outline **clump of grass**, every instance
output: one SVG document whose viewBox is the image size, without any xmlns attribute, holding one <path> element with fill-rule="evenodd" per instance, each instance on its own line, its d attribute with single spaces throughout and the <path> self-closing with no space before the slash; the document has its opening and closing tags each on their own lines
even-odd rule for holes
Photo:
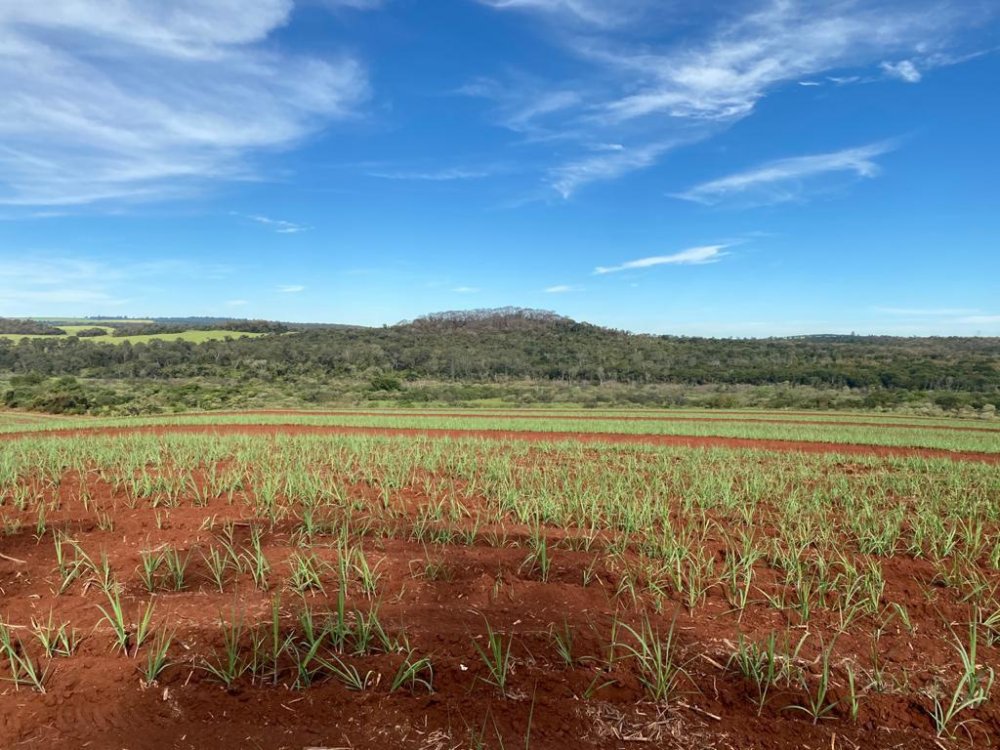
<svg viewBox="0 0 1000 750">
<path fill-rule="evenodd" d="M 177 549 L 171 548 L 167 548 L 163 553 L 163 560 L 167 570 L 169 584 L 174 591 L 182 591 L 185 587 L 185 583 L 186 571 L 190 557 L 190 553 L 183 556 Z"/>
<path fill-rule="evenodd" d="M 153 600 L 148 601 L 144 610 L 140 611 L 136 624 L 134 628 L 126 619 L 120 593 L 113 587 L 111 591 L 106 591 L 107 606 L 96 605 L 102 614 L 102 618 L 111 627 L 114 638 L 114 647 L 127 656 L 131 645 L 133 652 L 131 656 L 135 656 L 139 649 L 150 635 L 154 604 Z"/>
<path fill-rule="evenodd" d="M 56 593 L 63 594 L 70 588 L 75 581 L 79 579 L 89 570 L 93 569 L 93 563 L 76 542 L 70 539 L 61 532 L 53 532 L 53 540 L 60 584 Z"/>
<path fill-rule="evenodd" d="M 428 657 L 414 658 L 412 650 L 406 654 L 390 684 L 390 692 L 395 692 L 407 687 L 411 692 L 416 692 L 417 688 L 423 688 L 429 693 L 433 692 L 434 673 L 432 663 Z"/>
<path fill-rule="evenodd" d="M 540 523 L 533 527 L 528 543 L 529 551 L 522 564 L 522 569 L 526 568 L 530 572 L 536 573 L 542 582 L 547 582 L 551 573 L 552 559 L 547 539 L 543 528 Z"/>
<path fill-rule="evenodd" d="M 22 686 L 28 686 L 40 693 L 45 693 L 45 686 L 52 660 L 44 667 L 28 653 L 20 639 L 13 636 L 5 623 L 0 622 L 0 654 L 7 657 L 10 674 L 9 681 L 13 683 L 16 689 Z"/>
<path fill-rule="evenodd" d="M 562 661 L 566 667 L 573 667 L 575 662 L 573 651 L 573 647 L 575 634 L 567 619 L 565 620 L 562 628 L 558 629 L 554 624 L 550 626 L 549 633 L 556 651 Z"/>
<path fill-rule="evenodd" d="M 363 675 L 357 667 L 346 663 L 336 655 L 331 655 L 329 660 L 322 658 L 321 662 L 328 671 L 348 689 L 361 692 L 378 683 L 380 676 L 375 672 L 370 670 Z"/>
<path fill-rule="evenodd" d="M 982 668 L 977 664 L 977 645 L 978 639 L 976 622 L 970 624 L 968 646 L 964 645 L 958 636 L 954 636 L 953 647 L 958 654 L 962 671 L 959 679 L 950 694 L 933 694 L 931 714 L 939 737 L 950 737 L 955 734 L 955 730 L 966 725 L 970 719 L 955 723 L 960 714 L 979 707 L 988 700 L 995 678 L 995 673 L 992 667 Z"/>
<path fill-rule="evenodd" d="M 771 689 L 778 682 L 781 672 L 777 654 L 777 635 L 772 632 L 766 640 L 763 647 L 746 639 L 741 632 L 738 638 L 736 650 L 730 657 L 729 664 L 736 666 L 743 677 L 753 683 L 757 692 L 758 717 L 762 712 Z"/>
<path fill-rule="evenodd" d="M 140 552 L 140 564 L 138 570 L 140 579 L 149 593 L 155 593 L 158 583 L 159 571 L 164 562 L 164 556 L 158 552 L 152 551 Z"/>
<path fill-rule="evenodd" d="M 50 610 L 47 621 L 39 621 L 32 618 L 31 623 L 31 630 L 41 645 L 46 655 L 50 658 L 58 656 L 63 657 L 72 656 L 79 644 L 80 638 L 76 630 L 67 622 L 56 623 L 53 612 Z"/>
<path fill-rule="evenodd" d="M 821 719 L 825 718 L 838 706 L 839 702 L 830 698 L 831 676 L 831 660 L 835 641 L 821 650 L 820 659 L 820 673 L 811 690 L 805 671 L 801 676 L 802 683 L 807 695 L 805 705 L 789 705 L 787 710 L 798 710 L 806 713 L 812 717 L 814 725 Z"/>
<path fill-rule="evenodd" d="M 633 643 L 619 644 L 636 663 L 639 671 L 639 679 L 650 699 L 656 702 L 667 702 L 673 697 L 678 687 L 680 679 L 685 673 L 675 659 L 675 623 L 672 623 L 665 636 L 661 636 L 659 632 L 647 618 L 637 630 L 622 622 L 621 627 L 631 635 Z"/>
<path fill-rule="evenodd" d="M 228 554 L 221 552 L 218 547 L 214 546 L 209 547 L 208 553 L 201 552 L 202 558 L 209 572 L 210 578 L 220 593 L 223 593 L 227 579 L 227 573 L 231 563 L 231 559 Z M 237 571 L 240 570 L 237 563 Z"/>
<path fill-rule="evenodd" d="M 290 574 L 288 581 L 288 587 L 301 594 L 313 590 L 325 593 L 321 575 L 324 565 L 313 553 L 307 555 L 299 553 L 294 553 L 289 557 Z"/>
<path fill-rule="evenodd" d="M 487 643 L 485 648 L 476 641 L 473 642 L 474 647 L 486 668 L 487 674 L 486 678 L 481 677 L 484 681 L 495 686 L 501 694 L 506 696 L 513 667 L 512 651 L 513 637 L 508 638 L 505 643 L 501 634 L 493 630 L 492 626 L 487 621 L 486 625 L 487 631 Z"/>
<path fill-rule="evenodd" d="M 374 598 L 377 592 L 378 587 L 378 583 L 381 578 L 380 563 L 376 563 L 374 566 L 369 563 L 362 548 L 359 546 L 352 551 L 350 555 L 353 560 L 353 568 L 361 585 L 364 595 L 370 599 Z"/>
<path fill-rule="evenodd" d="M 241 619 L 237 619 L 228 624 L 220 620 L 220 626 L 223 637 L 223 653 L 210 660 L 202 660 L 201 667 L 222 684 L 227 690 L 232 689 L 235 683 L 249 668 L 249 664 L 241 652 L 241 644 L 243 639 L 244 627 Z"/>
<path fill-rule="evenodd" d="M 262 532 L 260 528 L 256 527 L 251 529 L 250 547 L 244 551 L 243 557 L 246 562 L 246 568 L 250 573 L 256 587 L 263 591 L 267 591 L 269 586 L 268 577 L 270 570 L 270 564 L 263 552 L 262 543 Z"/>
<path fill-rule="evenodd" d="M 174 635 L 165 629 L 161 629 L 147 651 L 147 657 L 144 669 L 142 670 L 144 685 L 149 686 L 155 684 L 158 678 L 170 664 L 167 655 L 173 639 Z"/>
</svg>

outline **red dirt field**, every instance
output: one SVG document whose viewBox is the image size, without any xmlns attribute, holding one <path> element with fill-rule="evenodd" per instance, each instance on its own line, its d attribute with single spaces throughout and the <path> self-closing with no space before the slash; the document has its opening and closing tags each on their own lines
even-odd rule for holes
<svg viewBox="0 0 1000 750">
<path fill-rule="evenodd" d="M 938 739 L 924 705 L 892 690 L 867 696 L 854 722 L 843 704 L 817 721 L 792 707 L 804 700 L 800 692 L 782 688 L 758 712 L 748 684 L 727 665 L 738 632 L 760 638 L 775 628 L 801 628 L 767 606 L 751 606 L 738 620 L 724 594 L 713 588 L 704 604 L 689 613 L 677 596 L 669 595 L 656 622 L 676 629 L 676 650 L 685 668 L 676 696 L 664 704 L 652 702 L 628 659 L 607 660 L 614 618 L 641 628 L 640 614 L 618 595 L 621 573 L 603 552 L 575 549 L 563 531 L 547 530 L 556 551 L 550 578 L 545 583 L 524 566 L 527 527 L 504 528 L 504 543 L 489 541 L 500 529 L 478 528 L 473 545 L 428 545 L 373 530 L 363 541 L 364 553 L 379 565 L 379 613 L 388 632 L 403 632 L 415 653 L 433 658 L 433 693 L 418 687 L 391 692 L 388 686 L 403 657 L 396 652 L 344 656 L 362 674 L 378 674 L 363 691 L 350 690 L 329 676 L 303 689 L 292 689 L 292 665 L 285 663 L 276 684 L 244 676 L 227 690 L 198 665 L 224 648 L 219 616 L 252 627 L 270 620 L 272 597 L 280 593 L 281 633 L 293 638 L 304 601 L 318 613 L 336 609 L 336 538 L 317 536 L 311 551 L 330 568 L 321 580 L 325 590 L 300 596 L 282 588 L 296 549 L 294 519 L 280 520 L 263 532 L 262 548 L 271 564 L 268 592 L 257 589 L 247 574 L 235 574 L 220 594 L 201 555 L 219 540 L 219 529 L 231 520 L 236 546 L 247 549 L 256 518 L 247 504 L 217 498 L 198 508 L 187 498 L 168 511 L 166 523 L 145 503 L 130 506 L 123 490 L 97 476 L 88 478 L 90 511 L 80 506 L 81 477 L 69 469 L 48 496 L 47 527 L 65 531 L 97 560 L 99 550 L 124 588 L 125 609 L 134 630 L 139 610 L 150 597 L 137 575 L 141 551 L 170 546 L 191 555 L 184 590 L 156 592 L 156 623 L 167 621 L 174 634 L 170 665 L 153 686 L 141 683 L 144 650 L 135 658 L 114 652 L 112 633 L 97 607 L 107 602 L 97 585 L 80 579 L 60 595 L 53 540 L 36 541 L 33 513 L 23 513 L 24 529 L 0 538 L 0 614 L 14 635 L 32 644 L 28 623 L 49 618 L 71 622 L 83 638 L 74 656 L 53 659 L 44 694 L 10 684 L 0 688 L 0 748 L 82 748 L 136 750 L 259 748 L 271 750 L 512 748 L 598 750 L 641 748 L 756 750 L 916 750 L 984 746 L 1000 737 L 1000 709 L 989 703 L 956 739 Z M 931 561 L 900 556 L 883 559 L 887 599 L 907 602 L 914 628 L 886 627 L 876 648 L 889 673 L 905 673 L 954 663 L 942 622 L 962 622 L 968 608 L 950 594 L 927 600 L 923 590 L 936 576 Z M 141 434 L 205 433 L 267 436 L 329 434 L 418 435 L 551 441 L 576 440 L 629 444 L 765 448 L 769 450 L 950 457 L 997 463 L 997 456 L 826 444 L 669 437 L 489 431 L 379 430 L 280 425 L 139 427 Z M 511 684 L 502 692 L 493 686 L 473 643 L 485 648 L 486 623 L 513 639 Z M 812 624 L 798 660 L 807 674 L 818 675 L 820 644 L 833 638 L 831 623 L 822 614 Z M 409 485 L 395 499 L 410 519 L 436 499 Z M 851 654 L 870 654 L 872 645 L 860 628 L 837 636 L 837 647 Z M 573 664 L 562 662 L 550 636 L 552 627 L 574 629 Z M 360 508 L 382 504 L 378 489 L 361 482 L 350 489 Z M 117 435 L 120 429 L 32 432 L 31 437 Z M 349 591 L 347 609 L 369 610 L 373 604 L 356 584 Z M 717 560 L 727 554 L 721 542 L 708 540 L 708 549 Z M 997 663 L 997 649 L 982 646 L 983 658 Z M 113 529 L 95 523 L 95 512 L 109 518 Z"/>
<path fill-rule="evenodd" d="M 457 439 L 462 438 L 540 442 L 571 442 L 704 448 L 728 448 L 821 454 L 867 455 L 883 457 L 920 458 L 940 458 L 996 464 L 1000 464 L 1000 454 L 913 447 L 867 445 L 827 442 L 753 439 L 706 436 L 689 436 L 543 431 L 482 430 L 478 429 L 460 430 L 335 426 L 288 424 L 219 424 L 215 425 L 163 425 L 54 429 L 36 432 L 14 433 L 0 433 L 0 441 L 20 439 L 26 437 L 56 437 L 71 438 L 91 435 L 158 434 L 325 435 L 355 435 L 416 436 Z"/>
</svg>

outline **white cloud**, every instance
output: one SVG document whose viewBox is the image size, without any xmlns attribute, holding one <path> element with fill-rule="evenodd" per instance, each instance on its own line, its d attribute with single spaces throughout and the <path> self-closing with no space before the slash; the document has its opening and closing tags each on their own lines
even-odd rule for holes
<svg viewBox="0 0 1000 750">
<path fill-rule="evenodd" d="M 897 63 L 882 62 L 880 68 L 888 75 L 902 80 L 909 83 L 916 83 L 920 82 L 922 78 L 922 74 L 912 60 L 903 60 Z"/>
<path fill-rule="evenodd" d="M 570 198 L 579 187 L 601 180 L 614 180 L 659 163 L 670 148 L 703 140 L 753 113 L 759 102 L 775 90 L 790 85 L 815 86 L 827 81 L 841 85 L 879 78 L 873 71 L 885 59 L 905 59 L 893 69 L 902 75 L 968 59 L 953 52 L 955 32 L 976 26 L 996 13 L 982 4 L 943 3 L 931 0 L 856 2 L 852 0 L 767 0 L 751 4 L 724 3 L 696 11 L 689 6 L 637 0 L 623 10 L 620 3 L 549 0 L 479 0 L 499 10 L 517 10 L 589 20 L 591 27 L 584 34 L 556 23 L 555 41 L 592 68 L 590 75 L 581 80 L 543 81 L 518 71 L 505 84 L 481 78 L 463 92 L 499 101 L 498 123 L 529 135 L 534 140 L 559 141 L 559 150 L 549 148 L 543 180 L 563 198 Z M 637 143 L 618 159 L 589 159 L 593 143 Z"/>
<path fill-rule="evenodd" d="M 479 179 L 487 177 L 494 173 L 492 169 L 449 168 L 447 169 L 420 171 L 370 171 L 366 174 L 372 177 L 389 180 L 412 181 L 425 181 L 436 182 Z"/>
<path fill-rule="evenodd" d="M 836 68 L 868 65 L 892 50 L 912 50 L 940 37 L 942 30 L 957 23 L 953 9 L 921 3 L 902 5 L 776 0 L 717 29 L 699 42 L 655 50 L 587 42 L 577 48 L 595 60 L 613 66 L 633 79 L 633 90 L 607 104 L 607 115 L 614 121 L 621 122 L 657 114 L 675 118 L 734 121 L 751 113 L 760 99 L 777 86 Z"/>
<path fill-rule="evenodd" d="M 246 215 L 234 213 L 235 216 L 240 216 L 268 227 L 280 234 L 293 234 L 308 231 L 311 227 L 280 219 L 276 219 L 261 215 Z"/>
<path fill-rule="evenodd" d="M 547 180 L 551 187 L 564 198 L 568 198 L 581 187 L 593 182 L 617 178 L 633 171 L 645 168 L 654 164 L 662 154 L 674 145 L 669 143 L 654 143 L 632 148 L 623 148 L 596 155 L 584 156 L 580 159 L 557 166 L 549 170 Z"/>
<path fill-rule="evenodd" d="M 373 10 L 382 7 L 384 0 L 321 0 L 323 4 L 333 9 L 346 8 L 356 10 Z"/>
<path fill-rule="evenodd" d="M 543 290 L 545 293 L 556 294 L 569 293 L 583 291 L 583 287 L 574 285 L 567 285 L 561 284 L 547 287 Z"/>
<path fill-rule="evenodd" d="M 306 287 L 303 285 L 279 285 L 276 290 L 280 293 L 286 294 L 299 293 L 305 291 Z"/>
<path fill-rule="evenodd" d="M 972 325 L 987 324 L 1000 324 L 1000 315 L 977 315 L 973 316 L 970 316 L 959 319 L 959 322 Z"/>
<path fill-rule="evenodd" d="M 594 274 L 600 275 L 630 270 L 635 270 L 664 265 L 697 265 L 717 262 L 722 257 L 726 255 L 723 251 L 727 245 L 710 245 L 690 248 L 670 255 L 648 257 L 626 262 L 616 266 L 605 267 L 601 265 L 594 269 Z"/>
<path fill-rule="evenodd" d="M 891 142 L 883 142 L 824 154 L 788 158 L 770 162 L 757 167 L 703 183 L 676 195 L 675 197 L 707 204 L 715 203 L 735 195 L 752 194 L 763 202 L 778 202 L 794 199 L 800 195 L 805 181 L 821 175 L 846 172 L 858 177 L 869 178 L 876 176 L 880 170 L 874 159 L 895 147 Z"/>
<path fill-rule="evenodd" d="M 494 107 L 492 115 L 497 125 L 523 135 L 532 140 L 544 140 L 555 136 L 549 122 L 573 110 L 584 102 L 582 91 L 569 88 L 552 88 L 534 77 L 519 72 L 511 83 L 505 84 L 495 79 L 482 77 L 473 80 L 455 90 L 455 94 L 490 101 Z"/>
<path fill-rule="evenodd" d="M 245 306 L 245 305 L 249 304 L 249 301 L 244 299 L 233 299 L 229 300 L 224 303 L 228 306 L 235 307 Z"/>
<path fill-rule="evenodd" d="M 253 156 L 260 151 L 289 147 L 333 121 L 352 116 L 367 94 L 366 74 L 358 61 L 347 55 L 322 59 L 282 53 L 268 38 L 289 20 L 293 0 L 174 0 L 169 3 L 123 0 L 99 5 L 81 0 L 6 0 L 0 7 L 0 80 L 4 80 L 4 95 L 0 99 L 0 203 L 12 205 L 76 205 L 108 200 L 148 200 L 184 196 L 213 179 L 243 179 L 255 175 Z"/>
<path fill-rule="evenodd" d="M 470 294 L 479 292 L 481 290 L 479 288 L 467 286 L 461 286 L 450 289 L 452 292 L 462 294 Z"/>
<path fill-rule="evenodd" d="M 631 16 L 630 10 L 639 5 L 633 0 L 616 0 L 612 3 L 605 0 L 478 0 L 482 3 L 498 9 L 529 10 L 539 11 L 556 16 L 567 16 L 591 24 L 602 26 L 617 26 L 627 21 Z"/>
</svg>

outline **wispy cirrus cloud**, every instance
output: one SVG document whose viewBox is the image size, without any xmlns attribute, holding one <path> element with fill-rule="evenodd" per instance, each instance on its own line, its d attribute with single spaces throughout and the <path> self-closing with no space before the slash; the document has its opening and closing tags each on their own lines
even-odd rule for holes
<svg viewBox="0 0 1000 750">
<path fill-rule="evenodd" d="M 709 204 L 717 203 L 736 196 L 748 197 L 755 203 L 776 203 L 795 199 L 801 196 L 810 181 L 822 176 L 838 173 L 848 173 L 859 178 L 870 178 L 879 174 L 880 168 L 875 159 L 895 148 L 894 143 L 887 141 L 828 153 L 794 157 L 777 160 L 740 172 L 699 184 L 673 196 L 686 200 Z"/>
<path fill-rule="evenodd" d="M 372 10 L 380 8 L 385 4 L 385 0 L 320 0 L 321 4 L 333 9 Z"/>
<path fill-rule="evenodd" d="M 556 89 L 536 77 L 518 72 L 508 82 L 486 77 L 479 77 L 455 89 L 453 94 L 490 101 L 493 109 L 491 115 L 497 125 L 522 135 L 529 141 L 547 140 L 559 136 L 558 125 L 554 128 L 550 121 L 556 123 L 562 117 L 575 111 L 585 101 L 583 92 L 568 85 Z"/>
<path fill-rule="evenodd" d="M 710 245 L 690 248 L 668 255 L 646 257 L 626 262 L 613 266 L 599 266 L 592 272 L 596 275 L 601 275 L 626 271 L 644 269 L 664 265 L 695 265 L 715 263 L 728 253 L 724 252 L 726 245 Z"/>
<path fill-rule="evenodd" d="M 473 168 L 453 167 L 444 169 L 428 170 L 375 170 L 367 172 L 368 176 L 386 180 L 401 181 L 443 182 L 482 179 L 494 174 L 496 170 L 492 168 Z"/>
<path fill-rule="evenodd" d="M 569 17 L 590 24 L 601 26 L 618 26 L 633 18 L 636 11 L 645 4 L 637 0 L 617 0 L 613 3 L 602 0 L 479 0 L 480 3 L 499 9 L 536 11 L 559 17 Z"/>
<path fill-rule="evenodd" d="M 263 215 L 234 213 L 233 215 L 242 217 L 267 227 L 280 234 L 294 234 L 308 231 L 310 227 L 290 221 L 268 217 Z"/>
<path fill-rule="evenodd" d="M 479 287 L 465 286 L 459 286 L 451 289 L 452 293 L 465 294 L 470 294 L 477 293 L 481 291 Z"/>
<path fill-rule="evenodd" d="M 617 178 L 636 170 L 650 166 L 655 163 L 661 155 L 671 148 L 674 144 L 665 142 L 648 144 L 637 147 L 625 147 L 594 155 L 588 155 L 551 168 L 545 178 L 548 183 L 561 197 L 569 199 L 579 188 L 592 182 Z"/>
<path fill-rule="evenodd" d="M 545 293 L 552 294 L 561 294 L 579 292 L 584 290 L 583 286 L 575 285 L 559 284 L 547 287 L 543 290 Z"/>
<path fill-rule="evenodd" d="M 252 4 L 223 0 L 178 0 L 163 4 L 124 0 L 97 6 L 76 0 L 7 0 L 0 7 L 0 77 L 4 82 L 4 96 L 0 98 L 0 203 L 15 206 L 72 206 L 108 201 L 141 201 L 185 197 L 213 180 L 238 180 L 257 176 L 254 158 L 259 152 L 289 147 L 333 121 L 352 117 L 368 94 L 368 80 L 362 64 L 349 54 L 321 58 L 283 53 L 268 38 L 290 20 L 292 0 L 258 0 Z"/>
<path fill-rule="evenodd" d="M 939 68 L 960 64 L 989 54 L 990 49 L 978 49 L 968 52 L 960 53 L 941 51 L 912 57 L 896 61 L 883 61 L 879 67 L 885 77 L 913 84 L 921 82 L 925 75 Z M 875 79 L 865 79 L 870 81 Z"/>
<path fill-rule="evenodd" d="M 652 0 L 632 2 L 627 12 L 618 12 L 618 4 L 545 0 L 479 0 L 497 9 L 537 12 L 543 18 L 572 16 L 589 28 L 583 33 L 554 24 L 553 39 L 572 55 L 592 67 L 593 74 L 584 81 L 538 81 L 525 88 L 521 72 L 505 84 L 481 80 L 466 92 L 501 102 L 498 124 L 564 143 L 555 162 L 544 167 L 543 181 L 565 200 L 590 183 L 617 179 L 659 163 L 670 150 L 711 137 L 754 112 L 759 102 L 782 86 L 839 84 L 896 77 L 913 81 L 928 69 L 967 60 L 951 32 L 978 26 L 999 12 L 984 5 L 953 2 L 876 0 L 864 4 L 850 0 L 775 0 L 749 4 L 717 3 L 701 8 L 666 7 Z M 592 144 L 603 142 L 623 144 L 626 152 L 617 159 L 592 159 Z"/>
<path fill-rule="evenodd" d="M 300 293 L 306 290 L 306 286 L 302 285 L 298 285 L 284 284 L 277 287 L 277 292 L 284 294 L 289 294 Z"/>
</svg>

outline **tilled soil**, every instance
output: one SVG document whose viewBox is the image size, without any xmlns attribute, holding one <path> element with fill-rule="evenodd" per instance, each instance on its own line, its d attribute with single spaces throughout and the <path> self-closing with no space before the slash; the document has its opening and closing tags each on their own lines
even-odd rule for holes
<svg viewBox="0 0 1000 750">
<path fill-rule="evenodd" d="M 262 535 L 262 548 L 270 562 L 269 591 L 260 590 L 246 573 L 233 575 L 220 594 L 202 557 L 229 520 L 240 548 L 248 546 L 253 519 L 248 506 L 217 499 L 200 508 L 183 501 L 164 522 L 149 506 L 131 507 L 111 484 L 91 483 L 93 508 L 104 509 L 113 528 L 102 529 L 72 500 L 80 486 L 70 471 L 57 489 L 58 508 L 46 517 L 49 529 L 62 529 L 97 560 L 99 550 L 124 588 L 125 609 L 132 625 L 150 597 L 137 575 L 141 551 L 171 547 L 191 555 L 184 590 L 155 593 L 155 623 L 174 632 L 169 666 L 153 685 L 142 683 L 147 648 L 134 657 L 115 652 L 111 630 L 98 608 L 108 602 L 97 586 L 81 578 L 61 595 L 53 540 L 36 541 L 29 516 L 22 531 L 0 538 L 0 614 L 30 654 L 38 651 L 28 626 L 49 618 L 72 623 L 83 639 L 74 656 L 53 658 L 43 694 L 8 682 L 0 693 L 0 748 L 127 748 L 131 750 L 226 748 L 594 748 L 871 749 L 982 746 L 1000 739 L 1000 711 L 990 702 L 955 739 L 936 738 L 926 700 L 890 689 L 867 693 L 856 718 L 850 716 L 839 687 L 833 694 L 839 705 L 817 720 L 798 709 L 808 698 L 798 686 L 777 687 L 760 708 L 754 690 L 727 664 L 739 633 L 758 638 L 778 628 L 806 635 L 800 657 L 805 673 L 818 678 L 822 645 L 837 641 L 838 651 L 866 657 L 872 652 L 871 630 L 836 634 L 830 616 L 818 615 L 806 629 L 759 602 L 740 615 L 717 588 L 692 613 L 674 596 L 652 619 L 663 634 L 673 626 L 677 659 L 684 671 L 670 700 L 653 702 L 627 652 L 608 657 L 615 619 L 641 630 L 641 608 L 620 595 L 618 572 L 603 554 L 572 549 L 553 531 L 553 568 L 545 582 L 525 562 L 527 530 L 479 529 L 469 545 L 426 545 L 390 535 L 366 535 L 363 551 L 379 570 L 379 615 L 388 632 L 403 633 L 414 653 L 433 660 L 433 692 L 420 688 L 389 691 L 401 654 L 341 655 L 369 679 L 365 690 L 351 690 L 328 674 L 297 690 L 288 664 L 275 681 L 244 676 L 227 690 L 202 667 L 225 649 L 220 620 L 251 628 L 269 621 L 273 599 L 279 594 L 283 633 L 291 633 L 304 607 L 323 613 L 337 609 L 337 539 L 314 537 L 311 550 L 323 564 L 323 590 L 300 595 L 286 589 L 290 555 L 298 551 L 292 522 L 280 522 Z M 901 556 L 883 560 L 887 599 L 907 602 L 913 627 L 888 626 L 874 646 L 889 675 L 946 672 L 956 661 L 943 623 L 967 618 L 967 608 L 953 596 L 925 597 L 935 574 L 930 562 Z M 554 441 L 579 439 L 630 444 L 759 447 L 766 449 L 948 457 L 996 462 L 996 456 L 853 446 L 699 438 L 490 431 L 385 430 L 243 425 L 237 426 L 139 428 L 144 433 L 432 435 Z M 476 645 L 486 649 L 487 624 L 512 642 L 510 684 L 502 691 L 493 685 Z M 561 658 L 550 633 L 567 628 L 575 634 L 570 665 Z M 348 592 L 347 608 L 368 611 L 375 605 L 355 583 Z M 433 499 L 404 487 L 404 500 L 415 508 Z M 363 502 L 379 503 L 377 491 L 361 485 L 353 490 Z M 997 665 L 997 650 L 982 646 L 980 659 Z M 65 437 L 118 432 L 75 430 L 53 433 Z"/>
</svg>

